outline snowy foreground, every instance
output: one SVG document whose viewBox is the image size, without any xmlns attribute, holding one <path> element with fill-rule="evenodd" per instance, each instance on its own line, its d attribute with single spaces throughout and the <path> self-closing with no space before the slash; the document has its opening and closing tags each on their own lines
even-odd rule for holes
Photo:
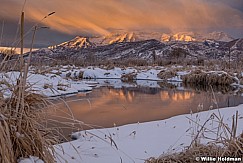
<svg viewBox="0 0 243 163">
<path fill-rule="evenodd" d="M 164 153 L 171 153 L 181 151 L 182 149 L 190 144 L 196 131 L 201 128 L 197 123 L 201 125 L 214 113 L 220 117 L 218 110 L 213 110 L 211 111 L 203 112 L 196 114 L 181 115 L 165 120 L 143 123 L 131 124 L 123 126 L 105 129 L 98 129 L 78 132 L 73 135 L 79 138 L 77 140 L 57 145 L 55 145 L 57 161 L 61 163 L 66 161 L 69 163 L 85 162 L 83 163 L 110 163 L 108 162 L 116 163 L 123 162 L 128 163 L 130 162 L 141 163 L 150 157 L 157 157 Z M 237 135 L 243 132 L 243 105 L 241 105 L 236 107 L 220 109 L 220 113 L 223 118 L 225 124 L 231 125 L 233 115 L 239 110 L 238 132 Z M 218 119 L 215 117 L 207 123 L 205 127 L 204 134 L 210 138 L 216 138 Z M 204 139 L 200 142 L 206 143 L 209 139 Z M 226 137 L 222 129 L 220 134 Z"/>
<path fill-rule="evenodd" d="M 215 115 L 223 117 L 223 122 L 229 126 L 231 126 L 232 121 L 232 117 L 238 110 L 239 117 L 237 131 L 237 135 L 243 132 L 243 105 L 235 107 L 227 108 L 216 110 L 207 111 L 199 113 L 176 116 L 165 120 L 142 123 L 131 124 L 123 126 L 104 129 L 97 129 L 78 132 L 73 134 L 77 138 L 77 140 L 60 144 L 54 146 L 56 152 L 55 156 L 58 163 L 103 163 L 119 163 L 123 162 L 128 163 L 143 163 L 147 159 L 151 157 L 158 157 L 163 154 L 169 154 L 181 151 L 184 147 L 189 146 L 195 135 L 196 131 L 200 130 L 202 125 L 211 117 L 212 119 L 205 124 L 204 135 L 210 138 L 214 139 L 218 136 L 216 135 L 219 124 Z M 35 161 L 39 163 L 43 162 L 34 157 L 30 157 L 29 159 L 22 160 L 21 163 L 31 163 Z M 222 131 L 222 129 L 219 132 L 223 138 L 229 136 Z M 206 144 L 210 139 L 201 139 L 201 143 Z M 214 116 L 210 116 L 214 113 Z"/>
<path fill-rule="evenodd" d="M 56 152 L 55 156 L 58 163 L 97 163 L 119 163 L 121 162 L 128 163 L 132 162 L 139 163 L 151 157 L 157 157 L 164 153 L 171 153 L 180 151 L 190 144 L 195 135 L 200 128 L 207 120 L 214 113 L 219 116 L 223 117 L 223 122 L 231 127 L 232 116 L 239 110 L 238 135 L 243 131 L 243 105 L 235 107 L 220 109 L 220 116 L 218 110 L 213 110 L 196 114 L 181 115 L 165 120 L 143 123 L 131 124 L 112 128 L 98 129 L 83 131 L 73 134 L 73 137 L 79 138 L 77 140 L 60 144 L 54 146 Z M 79 68 L 63 66 L 62 68 L 54 69 L 44 73 L 36 73 L 34 69 L 29 72 L 27 81 L 31 88 L 34 92 L 48 96 L 56 96 L 77 93 L 80 91 L 91 91 L 92 87 L 106 84 L 111 81 L 107 79 L 121 79 L 121 76 L 125 74 L 136 73 L 136 79 L 142 81 L 137 81 L 137 85 L 153 87 L 157 87 L 157 82 L 151 85 L 141 79 L 160 81 L 157 75 L 161 70 L 166 69 L 162 67 L 142 69 L 129 68 L 123 69 L 119 68 L 115 68 L 108 70 L 90 67 L 86 68 Z M 9 72 L 0 74 L 2 82 L 0 86 L 4 97 L 9 97 L 12 91 L 7 84 L 15 84 L 16 80 L 20 72 Z M 213 119 L 207 122 L 203 133 L 210 138 L 216 138 L 218 120 L 215 115 Z M 84 78 L 102 79 L 103 83 L 98 83 L 81 80 L 73 80 L 78 75 L 81 70 Z M 22 163 L 30 163 L 35 162 L 40 163 L 44 162 L 32 156 L 30 158 L 20 161 Z M 191 72 L 181 71 L 174 77 L 167 80 L 174 81 L 181 81 L 181 75 Z M 114 87 L 121 87 L 130 83 L 124 83 L 120 81 L 114 80 Z M 202 143 L 207 143 L 209 139 L 202 139 Z M 227 136 L 221 129 L 221 136 Z"/>
</svg>

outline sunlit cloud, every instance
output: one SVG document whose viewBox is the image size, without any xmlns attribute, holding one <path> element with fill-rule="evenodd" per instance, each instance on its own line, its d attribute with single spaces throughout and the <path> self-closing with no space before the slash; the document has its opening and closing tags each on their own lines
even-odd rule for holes
<svg viewBox="0 0 243 163">
<path fill-rule="evenodd" d="M 35 0 L 29 1 L 28 0 L 25 7 L 26 17 L 32 21 L 39 21 L 47 14 L 56 10 L 56 14 L 42 22 L 55 30 L 70 34 L 77 34 L 82 32 L 96 34 L 108 34 L 111 29 L 139 30 L 162 29 L 168 29 L 171 31 L 181 31 L 187 29 L 207 30 L 209 28 L 239 28 L 243 27 L 243 14 L 241 9 L 232 7 L 237 5 L 230 5 L 224 1 L 216 0 L 209 1 L 207 0 L 132 0 L 53 0 L 49 1 L 47 0 L 39 1 Z M 0 8 L 1 16 L 7 19 L 11 18 L 14 19 L 18 16 L 24 1 L 16 0 L 1 0 L 2 2 Z M 238 2 L 240 1 L 233 0 L 232 3 Z M 13 12 L 9 12 L 10 8 Z"/>
</svg>

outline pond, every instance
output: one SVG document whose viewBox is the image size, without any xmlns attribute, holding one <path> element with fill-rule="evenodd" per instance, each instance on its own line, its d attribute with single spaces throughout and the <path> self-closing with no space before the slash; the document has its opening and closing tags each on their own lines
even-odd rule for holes
<svg viewBox="0 0 243 163">
<path fill-rule="evenodd" d="M 197 91 L 193 89 L 157 88 L 145 87 L 135 85 L 137 86 L 128 86 L 119 88 L 115 88 L 111 86 L 104 86 L 92 89 L 92 92 L 82 93 L 69 97 L 64 98 L 52 107 L 47 110 L 49 122 L 48 125 L 52 127 L 58 126 L 62 128 L 62 133 L 66 136 L 74 131 L 95 128 L 104 128 L 134 123 L 138 123 L 166 119 L 177 115 L 193 113 L 200 111 L 238 105 L 243 103 L 243 97 L 241 96 L 230 94 L 225 94 L 209 91 Z M 76 122 L 72 120 L 76 118 Z"/>
</svg>

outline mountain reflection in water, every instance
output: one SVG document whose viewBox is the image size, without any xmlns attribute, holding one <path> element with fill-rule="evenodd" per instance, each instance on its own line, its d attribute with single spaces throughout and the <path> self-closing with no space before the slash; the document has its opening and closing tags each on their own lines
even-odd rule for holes
<svg viewBox="0 0 243 163">
<path fill-rule="evenodd" d="M 79 120 L 87 124 L 97 125 L 96 128 L 100 128 L 98 126 L 107 127 L 113 127 L 114 125 L 123 125 L 133 123 L 160 120 L 183 114 L 205 110 L 209 110 L 210 106 L 215 109 L 215 108 L 220 107 L 235 106 L 243 102 L 243 97 L 227 94 L 215 93 L 217 103 L 215 103 L 213 94 L 209 92 L 196 92 L 192 90 L 179 90 L 171 89 L 149 88 L 126 88 L 116 89 L 108 87 L 94 88 L 92 92 L 86 94 L 82 93 L 65 99 L 69 107 L 70 108 L 75 119 Z M 65 123 L 72 122 L 63 118 L 64 117 L 72 118 L 69 110 L 64 103 L 61 103 L 56 105 L 55 109 L 51 108 L 47 110 L 49 118 L 57 120 Z M 77 127 L 80 129 L 91 129 L 85 125 Z M 60 126 L 60 123 L 52 123 L 53 126 Z"/>
</svg>

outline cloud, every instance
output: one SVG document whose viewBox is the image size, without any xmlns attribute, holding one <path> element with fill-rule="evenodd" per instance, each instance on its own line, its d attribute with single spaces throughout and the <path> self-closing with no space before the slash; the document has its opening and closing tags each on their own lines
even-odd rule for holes
<svg viewBox="0 0 243 163">
<path fill-rule="evenodd" d="M 39 21 L 47 14 L 56 10 L 56 14 L 42 22 L 44 24 L 60 32 L 71 34 L 77 34 L 82 32 L 96 34 L 106 34 L 110 32 L 108 29 L 124 29 L 128 30 L 141 29 L 169 29 L 172 31 L 180 31 L 186 29 L 191 29 L 206 30 L 209 28 L 243 28 L 242 0 L 232 0 L 231 2 L 224 0 L 172 0 L 93 0 L 46 0 L 40 1 L 34 0 L 28 1 L 25 7 L 26 17 L 32 21 Z M 24 1 L 16 0 L 1 0 L 0 14 L 7 19 L 14 19 L 18 16 Z"/>
</svg>

